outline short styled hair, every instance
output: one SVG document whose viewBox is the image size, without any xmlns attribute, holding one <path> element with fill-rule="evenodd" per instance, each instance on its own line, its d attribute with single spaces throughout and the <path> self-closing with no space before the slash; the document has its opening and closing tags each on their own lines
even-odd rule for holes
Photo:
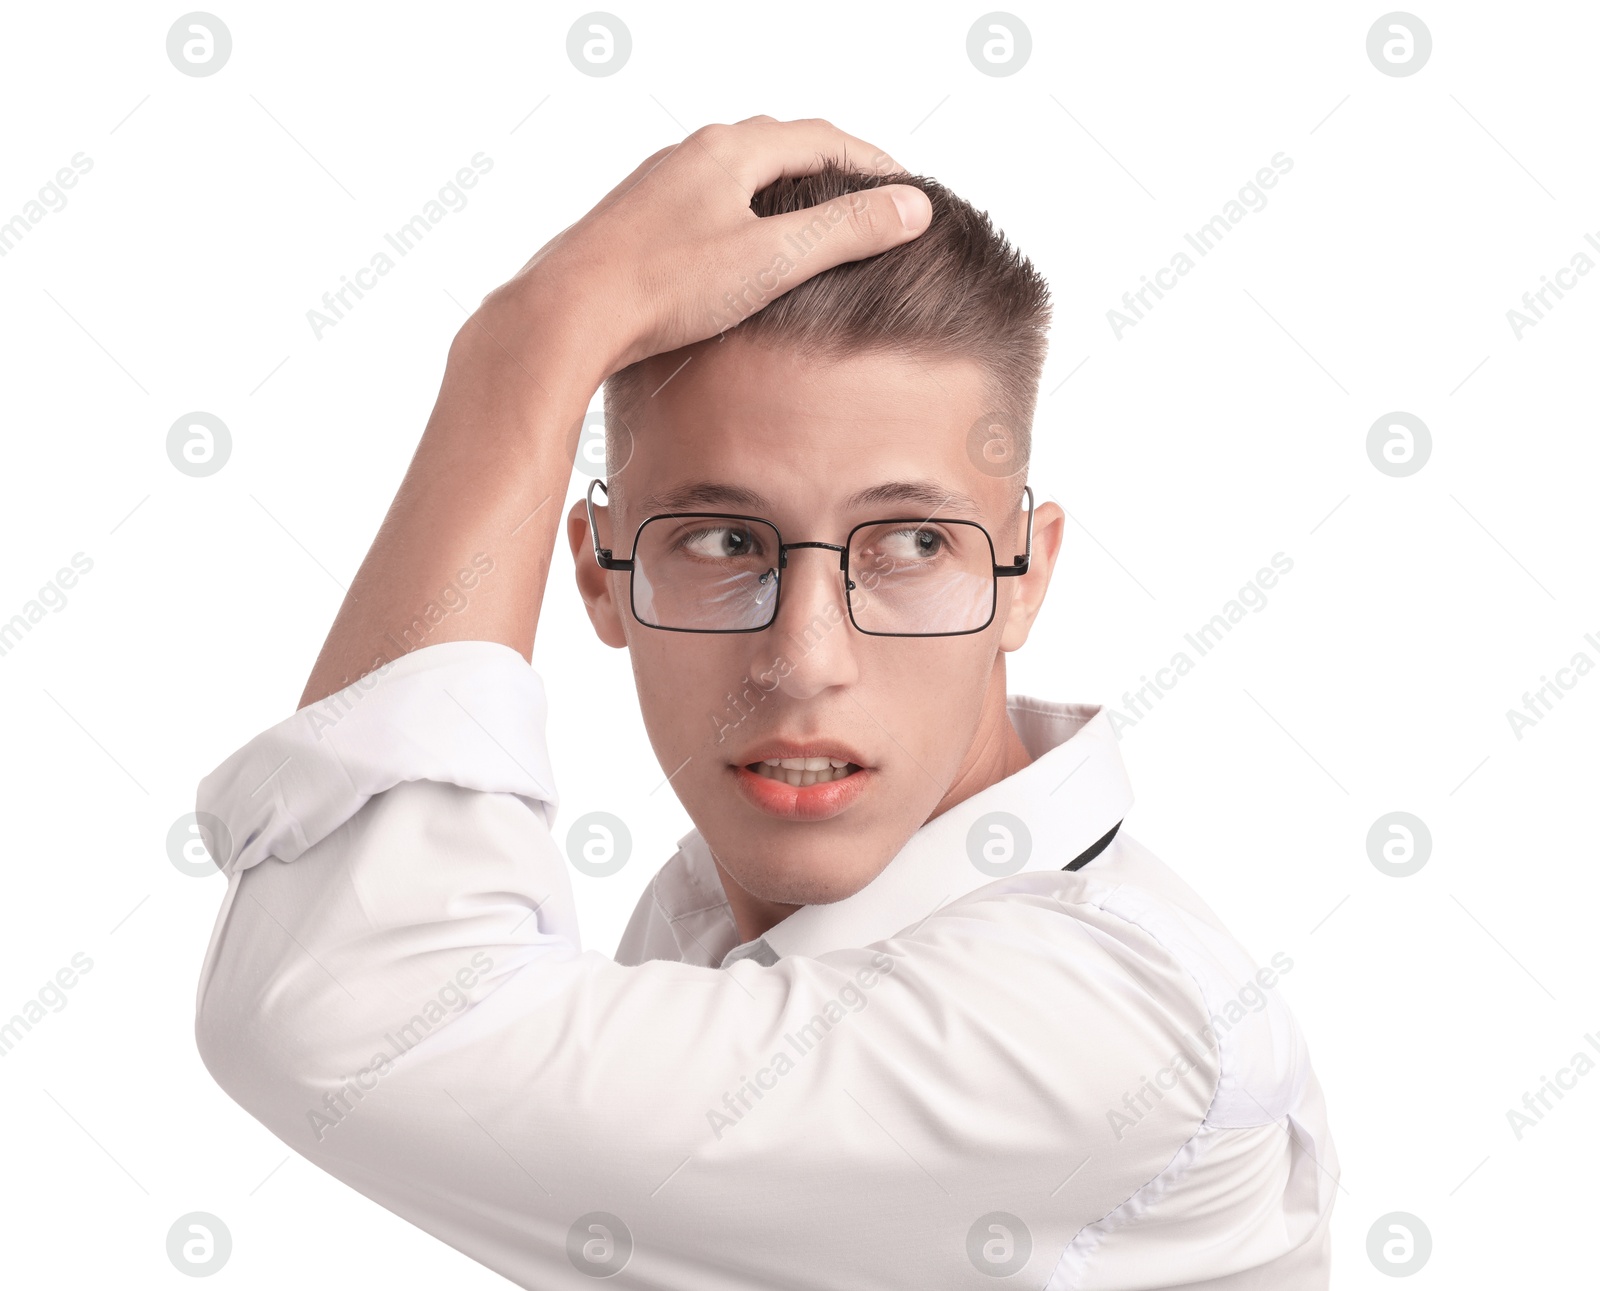
<svg viewBox="0 0 1600 1291">
<path fill-rule="evenodd" d="M 932 178 L 900 172 L 878 175 L 857 171 L 828 158 L 815 173 L 778 179 L 753 195 L 750 209 L 762 217 L 807 210 L 854 192 L 887 184 L 904 184 L 922 189 L 932 205 L 931 224 L 919 236 L 879 254 L 826 269 L 773 299 L 769 291 L 784 271 L 782 257 L 738 298 L 728 293 L 722 335 L 765 345 L 789 347 L 825 360 L 869 353 L 896 353 L 918 358 L 969 358 L 987 373 L 987 412 L 1004 425 L 1010 442 L 1003 446 L 1007 473 L 1017 480 L 1018 497 L 1030 457 L 1032 420 L 1047 349 L 1051 307 L 1047 281 L 978 210 Z M 609 375 L 603 384 L 606 426 L 624 425 L 654 389 L 646 389 L 646 359 Z M 791 263 L 804 252 L 803 241 L 784 251 Z M 608 467 L 614 462 L 613 445 L 620 437 L 607 433 Z"/>
</svg>

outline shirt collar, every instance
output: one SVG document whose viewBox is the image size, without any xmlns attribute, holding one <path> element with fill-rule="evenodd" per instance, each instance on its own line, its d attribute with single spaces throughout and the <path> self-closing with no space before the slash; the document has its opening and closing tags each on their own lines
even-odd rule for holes
<svg viewBox="0 0 1600 1291">
<path fill-rule="evenodd" d="M 871 883 L 838 902 L 800 907 L 762 936 L 722 952 L 721 967 L 748 957 L 769 965 L 785 955 L 814 956 L 891 937 L 957 897 L 1012 873 L 1063 868 L 1123 820 L 1133 796 L 1107 710 L 1100 706 L 1050 702 L 1019 694 L 1007 698 L 1008 714 L 1032 761 L 1021 770 L 968 798 L 922 826 Z M 675 924 L 690 912 L 705 916 L 705 894 L 722 889 L 704 837 L 693 829 L 679 841 L 680 882 L 674 885 L 684 901 L 662 911 Z M 1011 859 L 981 868 L 969 851 L 969 837 L 1003 846 L 1005 835 L 990 830 L 987 817 L 1000 812 L 1020 823 Z M 725 945 L 737 937 L 724 895 L 719 920 Z M 705 928 L 695 939 L 714 963 L 720 947 L 709 944 Z"/>
</svg>

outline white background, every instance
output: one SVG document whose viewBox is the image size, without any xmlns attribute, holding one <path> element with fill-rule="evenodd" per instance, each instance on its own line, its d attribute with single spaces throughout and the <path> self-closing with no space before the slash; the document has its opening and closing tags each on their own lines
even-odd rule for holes
<svg viewBox="0 0 1600 1291">
<path fill-rule="evenodd" d="M 1505 715 L 1597 635 L 1594 364 L 1600 273 L 1588 276 L 1518 340 L 1505 313 L 1600 234 L 1594 65 L 1600 13 L 1583 3 L 1420 7 L 1434 52 L 1415 76 L 1380 75 L 1365 52 L 1381 4 L 1019 6 L 1034 52 L 1015 76 L 979 75 L 964 50 L 981 5 L 623 6 L 634 52 L 616 76 L 581 76 L 565 52 L 577 5 L 225 5 L 234 51 L 215 76 L 180 76 L 164 51 L 178 5 L 12 6 L 0 46 L 0 221 L 11 218 L 80 151 L 94 167 L 0 262 L 4 432 L 0 621 L 19 611 L 76 551 L 94 562 L 67 600 L 0 659 L 8 863 L 0 920 L 0 1019 L 12 1014 L 80 950 L 94 967 L 0 1063 L 5 1122 L 4 1281 L 17 1286 L 183 1286 L 164 1245 L 176 1217 L 200 1209 L 224 1219 L 235 1245 L 217 1286 L 494 1286 L 504 1281 L 295 1157 L 213 1085 L 192 1043 L 194 990 L 225 880 L 180 874 L 165 846 L 204 772 L 288 713 L 416 443 L 462 314 L 649 153 L 709 121 L 825 116 L 984 208 L 1053 283 L 1057 314 L 1035 430 L 1034 489 L 1074 517 L 1038 632 L 1010 662 L 1013 692 L 1117 705 L 1280 550 L 1293 572 L 1122 741 L 1138 799 L 1127 828 L 1191 881 L 1261 961 L 1281 949 L 1296 963 L 1281 987 L 1307 1030 L 1345 1172 L 1334 1220 L 1336 1288 L 1391 1285 L 1365 1253 L 1372 1221 L 1400 1209 L 1427 1223 L 1435 1251 L 1413 1284 L 1464 1289 L 1591 1279 L 1598 1071 L 1517 1140 L 1505 1114 L 1600 1032 L 1594 959 L 1597 670 L 1518 740 Z M 548 682 L 562 818 L 604 807 L 630 824 L 638 857 L 613 879 L 574 878 L 592 946 L 612 950 L 640 890 L 691 822 L 659 784 L 624 657 L 593 639 L 560 545 L 533 662 Z M 495 164 L 458 210 L 320 340 L 305 315 L 480 150 Z M 1280 151 L 1294 167 L 1213 253 L 1119 340 L 1105 316 Z M 1407 879 L 1380 873 L 1366 853 L 1368 827 L 1395 809 L 1421 816 L 1434 838 L 1429 864 Z M 217 475 L 191 479 L 167 460 L 168 427 L 194 409 L 222 417 L 234 449 Z M 1421 417 L 1434 441 L 1424 469 L 1392 479 L 1367 459 L 1367 428 L 1394 409 Z"/>
</svg>

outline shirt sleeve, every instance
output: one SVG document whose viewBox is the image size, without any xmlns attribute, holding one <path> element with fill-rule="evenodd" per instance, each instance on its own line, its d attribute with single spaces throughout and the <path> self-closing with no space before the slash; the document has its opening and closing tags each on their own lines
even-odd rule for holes
<svg viewBox="0 0 1600 1291">
<path fill-rule="evenodd" d="M 628 966 L 581 946 L 566 858 L 551 831 L 558 802 L 546 752 L 543 681 L 514 650 L 489 642 L 457 642 L 424 648 L 256 736 L 200 783 L 196 809 L 216 818 L 214 852 L 229 881 L 198 984 L 196 1034 L 202 1060 L 224 1090 L 293 1150 L 371 1199 L 524 1287 L 590 1287 L 599 1275 L 618 1287 L 745 1291 L 751 1288 L 987 1287 L 1013 1263 L 1021 1286 L 1044 1286 L 1070 1239 L 1163 1172 L 1200 1128 L 1219 1081 L 1215 1055 L 1202 1052 L 1152 1094 L 1207 1017 L 1194 981 L 1155 939 L 1096 905 L 1009 879 L 986 885 L 894 937 L 859 948 L 709 969 L 661 959 Z"/>
</svg>

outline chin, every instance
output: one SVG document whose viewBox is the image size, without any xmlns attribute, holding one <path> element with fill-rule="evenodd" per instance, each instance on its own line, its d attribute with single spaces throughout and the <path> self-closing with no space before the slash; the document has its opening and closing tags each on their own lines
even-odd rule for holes
<svg viewBox="0 0 1600 1291">
<path fill-rule="evenodd" d="M 795 905 L 829 904 L 846 898 L 861 890 L 880 872 L 883 866 L 855 872 L 843 871 L 821 872 L 803 862 L 793 868 L 765 866 L 754 875 L 734 874 L 736 879 L 745 890 L 758 899 L 775 903 Z"/>
</svg>

